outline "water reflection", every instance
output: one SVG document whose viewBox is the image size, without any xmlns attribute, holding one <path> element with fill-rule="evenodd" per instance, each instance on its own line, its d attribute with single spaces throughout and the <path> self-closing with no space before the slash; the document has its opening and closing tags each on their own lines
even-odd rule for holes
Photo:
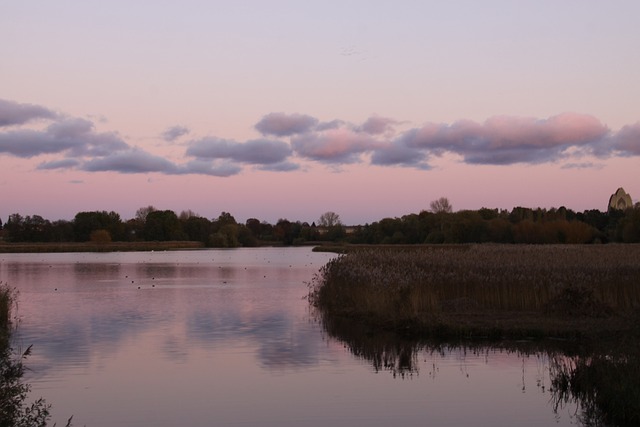
<svg viewBox="0 0 640 427">
<path fill-rule="evenodd" d="M 555 392 L 556 355 L 573 355 L 565 349 L 478 346 L 411 342 L 391 334 L 384 336 L 350 322 L 318 322 L 303 297 L 309 292 L 306 283 L 332 255 L 312 253 L 308 248 L 261 248 L 253 250 L 93 254 L 3 254 L 0 260 L 0 280 L 20 289 L 18 315 L 22 318 L 17 338 L 24 346 L 34 344 L 28 375 L 36 393 L 45 397 L 60 415 L 55 419 L 62 426 L 70 413 L 78 425 L 174 426 L 245 425 L 281 426 L 422 425 L 575 425 L 577 403 Z"/>
<path fill-rule="evenodd" d="M 634 426 L 640 424 L 640 347 L 637 342 L 629 343 L 620 340 L 582 343 L 565 341 L 512 341 L 490 342 L 466 341 L 421 341 L 404 337 L 396 333 L 376 331 L 361 323 L 318 315 L 319 320 L 330 337 L 343 343 L 353 355 L 367 361 L 376 372 L 389 371 L 394 377 L 409 378 L 419 375 L 424 368 L 431 379 L 439 373 L 438 361 L 455 357 L 460 361 L 461 371 L 468 377 L 468 366 L 483 358 L 487 364 L 506 356 L 514 356 L 522 361 L 522 393 L 528 390 L 525 359 L 535 359 L 539 367 L 534 389 L 541 393 L 548 393 L 552 410 L 556 414 L 566 411 L 572 420 L 583 426 Z"/>
</svg>

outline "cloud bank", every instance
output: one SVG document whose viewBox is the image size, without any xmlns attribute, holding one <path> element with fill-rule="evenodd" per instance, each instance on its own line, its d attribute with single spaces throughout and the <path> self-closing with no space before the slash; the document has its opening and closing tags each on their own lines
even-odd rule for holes
<svg viewBox="0 0 640 427">
<path fill-rule="evenodd" d="M 611 130 L 592 115 L 565 113 L 542 119 L 510 116 L 494 116 L 483 122 L 460 120 L 450 123 L 427 122 L 421 126 L 397 131 L 405 122 L 381 116 L 372 116 L 360 124 L 338 119 L 324 122 L 308 114 L 268 113 L 253 126 L 263 137 L 243 141 L 238 141 L 211 136 L 183 141 L 184 151 L 182 160 L 177 162 L 129 144 L 117 132 L 97 132 L 93 122 L 87 119 L 66 117 L 42 106 L 0 100 L 0 154 L 20 158 L 34 158 L 46 156 L 37 168 L 41 170 L 78 170 L 87 172 L 156 173 L 171 175 L 197 174 L 224 177 L 235 175 L 249 169 L 279 172 L 299 171 L 303 162 L 317 163 L 333 167 L 357 163 L 383 167 L 405 167 L 429 170 L 434 159 L 448 153 L 459 156 L 462 162 L 471 165 L 500 165 L 556 163 L 565 168 L 601 167 L 603 163 L 590 161 L 585 157 L 598 158 L 640 156 L 640 122 L 628 125 L 616 132 Z M 158 137 L 171 144 L 191 131 L 184 126 L 171 126 Z M 46 123 L 40 130 L 32 127 L 34 121 Z"/>
</svg>

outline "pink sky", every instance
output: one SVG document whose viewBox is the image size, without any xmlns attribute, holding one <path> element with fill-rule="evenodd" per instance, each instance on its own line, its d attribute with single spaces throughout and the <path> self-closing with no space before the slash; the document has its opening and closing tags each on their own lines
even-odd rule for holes
<svg viewBox="0 0 640 427">
<path fill-rule="evenodd" d="M 633 18 L 640 13 L 640 3 L 619 1 L 614 8 L 597 2 L 545 1 L 517 4 L 503 1 L 475 2 L 332 2 L 302 3 L 289 1 L 225 3 L 189 1 L 172 4 L 149 2 L 35 2 L 2 5 L 0 13 L 0 109 L 0 218 L 4 222 L 10 213 L 38 214 L 50 219 L 70 219 L 81 210 L 114 210 L 127 220 L 143 205 L 178 211 L 189 209 L 210 218 L 226 210 L 243 221 L 252 216 L 274 223 L 279 218 L 312 222 L 328 209 L 339 213 L 346 224 L 365 223 L 427 209 L 430 201 L 445 195 L 457 209 L 567 206 L 575 210 L 606 209 L 607 198 L 621 186 L 638 202 L 640 195 L 640 80 L 640 59 L 636 53 L 640 30 Z"/>
</svg>

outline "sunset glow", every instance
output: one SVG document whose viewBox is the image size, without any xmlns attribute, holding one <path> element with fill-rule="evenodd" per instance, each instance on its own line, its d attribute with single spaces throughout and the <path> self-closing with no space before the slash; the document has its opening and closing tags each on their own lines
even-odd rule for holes
<svg viewBox="0 0 640 427">
<path fill-rule="evenodd" d="M 640 58 L 637 54 L 639 2 L 621 1 L 611 4 L 578 1 L 400 2 L 204 2 L 189 0 L 182 2 L 10 2 L 0 6 L 0 186 L 0 219 L 4 222 L 11 213 L 37 214 L 49 219 L 71 219 L 78 211 L 115 210 L 126 220 L 140 207 L 150 205 L 179 212 L 188 208 L 209 219 L 226 210 L 240 221 L 253 217 L 273 223 L 280 218 L 312 222 L 327 210 L 338 212 L 345 224 L 361 224 L 429 209 L 429 202 L 446 195 L 455 209 L 532 207 L 606 210 L 609 196 L 623 186 L 636 203 L 640 198 Z"/>
</svg>

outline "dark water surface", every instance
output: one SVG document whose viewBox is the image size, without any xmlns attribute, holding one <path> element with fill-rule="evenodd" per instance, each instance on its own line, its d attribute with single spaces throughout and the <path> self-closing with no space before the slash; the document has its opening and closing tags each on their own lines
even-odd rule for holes
<svg viewBox="0 0 640 427">
<path fill-rule="evenodd" d="M 306 300 L 307 284 L 320 267 L 334 255 L 311 252 L 311 248 L 261 248 L 251 249 L 129 253 L 0 254 L 0 280 L 19 290 L 17 345 L 33 345 L 33 353 L 26 362 L 30 369 L 26 379 L 33 385 L 33 398 L 43 396 L 53 407 L 53 419 L 63 426 L 71 414 L 77 426 L 399 426 L 562 426 L 579 424 L 575 404 L 557 408 L 550 390 L 550 363 L 547 356 L 495 349 L 472 351 L 462 348 L 421 349 L 414 357 L 412 370 L 401 372 L 371 362 L 371 358 L 355 356 L 346 344 L 328 335 L 310 312 Z"/>
</svg>

